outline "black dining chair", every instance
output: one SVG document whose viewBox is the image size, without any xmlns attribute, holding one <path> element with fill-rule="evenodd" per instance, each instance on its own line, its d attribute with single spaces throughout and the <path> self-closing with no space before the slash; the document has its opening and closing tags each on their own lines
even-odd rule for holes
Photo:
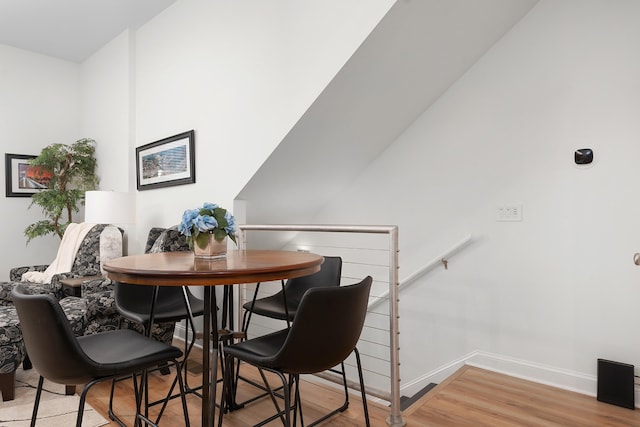
<svg viewBox="0 0 640 427">
<path fill-rule="evenodd" d="M 235 360 L 242 361 L 257 367 L 276 407 L 276 414 L 258 425 L 280 418 L 286 427 L 291 426 L 291 383 L 295 390 L 293 406 L 294 410 L 294 426 L 298 413 L 304 426 L 300 396 L 300 375 L 322 372 L 342 363 L 353 352 L 355 354 L 366 425 L 370 425 L 360 356 L 356 346 L 363 328 L 366 315 L 372 278 L 368 276 L 357 284 L 339 287 L 321 287 L 309 289 L 303 296 L 291 327 L 270 334 L 229 345 L 224 347 L 224 359 L 228 370 L 232 367 Z M 281 410 L 272 387 L 268 382 L 263 370 L 275 373 L 282 381 L 284 405 Z M 228 376 L 222 393 L 221 406 L 225 407 L 232 402 L 230 398 L 234 393 L 233 376 Z M 348 408 L 348 401 L 343 405 L 310 424 L 309 427 L 313 426 Z M 222 425 L 225 410 L 220 410 L 219 425 Z"/>
<path fill-rule="evenodd" d="M 304 293 L 311 288 L 327 286 L 340 286 L 342 270 L 342 258 L 335 256 L 324 256 L 324 260 L 318 272 L 309 275 L 281 281 L 281 290 L 274 294 L 261 298 L 257 298 L 260 283 L 256 284 L 252 300 L 243 304 L 243 317 L 242 330 L 244 337 L 248 337 L 248 329 L 253 314 L 260 315 L 268 318 L 287 321 L 287 328 L 294 319 Z M 241 379 L 265 391 L 265 393 L 253 397 L 239 404 L 245 404 L 260 399 L 268 394 L 262 385 L 240 375 L 238 367 L 236 367 L 236 380 Z M 345 383 L 345 403 L 348 397 Z M 334 371 L 334 372 L 344 376 L 344 372 Z"/>
<path fill-rule="evenodd" d="M 340 286 L 342 263 L 342 259 L 338 257 L 325 256 L 323 262 L 319 271 L 311 275 L 289 279 L 286 283 L 282 281 L 282 289 L 278 292 L 274 294 L 260 299 L 256 299 L 260 284 L 258 283 L 254 292 L 253 300 L 246 302 L 243 306 L 244 311 L 242 331 L 246 333 L 248 329 L 252 314 L 258 315 L 280 320 L 286 320 L 288 324 L 294 319 L 301 300 L 306 291 L 315 287 L 336 286 Z"/>
<path fill-rule="evenodd" d="M 204 301 L 194 296 L 187 286 L 160 286 L 153 310 L 153 323 L 176 322 L 186 320 L 193 336 L 191 341 L 185 339 L 185 360 L 194 346 L 197 333 L 194 318 L 204 314 Z M 114 298 L 116 308 L 121 316 L 129 320 L 140 324 L 143 328 L 145 335 L 150 335 L 151 310 L 154 287 L 145 285 L 137 285 L 118 282 L 114 282 Z"/>
<path fill-rule="evenodd" d="M 180 389 L 185 420 L 185 425 L 190 426 L 180 367 L 177 359 L 182 356 L 182 351 L 177 348 L 154 340 L 131 330 L 117 330 L 79 337 L 75 337 L 59 303 L 50 295 L 29 295 L 24 287 L 19 284 L 12 292 L 12 298 L 18 314 L 25 345 L 33 365 L 40 375 L 32 416 L 31 427 L 35 426 L 44 379 L 61 384 L 85 384 L 80 397 L 76 426 L 81 427 L 87 391 L 94 385 L 100 382 L 124 376 L 133 376 L 136 405 L 136 424 L 141 421 L 151 425 L 156 425 L 141 413 L 141 392 L 138 388 L 136 379 L 138 374 L 144 374 L 148 368 L 165 363 L 175 366 L 177 379 Z"/>
<path fill-rule="evenodd" d="M 204 301 L 194 296 L 187 286 L 160 286 L 153 309 L 153 323 L 175 322 L 183 320 L 187 320 L 193 336 L 190 342 L 185 336 L 185 347 L 182 365 L 185 381 L 185 388 L 187 392 L 195 392 L 200 387 L 190 388 L 186 380 L 187 374 L 187 361 L 196 339 L 196 330 L 194 317 L 204 314 Z M 154 286 L 137 285 L 118 282 L 114 282 L 114 296 L 116 308 L 122 317 L 138 323 L 142 326 L 145 335 L 150 335 L 151 325 L 151 314 Z M 111 419 L 122 425 L 122 421 L 115 415 L 113 408 L 114 382 L 112 386 L 109 407 L 109 415 Z M 150 406 L 165 402 L 164 401 L 146 402 Z M 171 394 L 175 385 L 175 380 L 169 392 Z"/>
</svg>

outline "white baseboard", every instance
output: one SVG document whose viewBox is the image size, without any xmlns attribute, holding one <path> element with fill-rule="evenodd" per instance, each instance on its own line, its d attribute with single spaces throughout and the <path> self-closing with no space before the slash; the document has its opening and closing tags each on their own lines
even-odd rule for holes
<svg viewBox="0 0 640 427">
<path fill-rule="evenodd" d="M 597 393 L 597 377 L 593 375 L 588 375 L 573 371 L 535 363 L 528 361 L 480 351 L 475 351 L 438 368 L 406 384 L 401 387 L 401 395 L 412 396 L 430 383 L 439 383 L 454 373 L 462 366 L 468 365 L 504 374 L 542 384 L 595 397 Z M 640 387 L 635 386 L 635 397 L 636 407 L 640 407 Z"/>
<path fill-rule="evenodd" d="M 466 364 L 480 368 L 547 385 L 596 397 L 597 384 L 597 380 L 596 376 L 588 375 L 573 371 L 535 363 L 528 361 L 485 352 L 475 352 L 472 358 L 466 361 Z"/>
</svg>

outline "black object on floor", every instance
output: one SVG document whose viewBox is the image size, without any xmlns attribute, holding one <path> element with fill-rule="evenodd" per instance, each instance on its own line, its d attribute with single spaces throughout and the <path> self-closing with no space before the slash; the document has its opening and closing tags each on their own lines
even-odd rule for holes
<svg viewBox="0 0 640 427">
<path fill-rule="evenodd" d="M 629 364 L 602 359 L 598 359 L 597 400 L 607 403 L 631 409 L 635 409 L 634 393 L 634 366 Z"/>
</svg>

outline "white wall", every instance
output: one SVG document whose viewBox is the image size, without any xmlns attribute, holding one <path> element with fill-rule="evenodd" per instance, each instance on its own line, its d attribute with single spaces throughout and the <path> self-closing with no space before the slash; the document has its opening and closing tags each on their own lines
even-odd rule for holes
<svg viewBox="0 0 640 427">
<path fill-rule="evenodd" d="M 84 62 L 81 69 L 82 101 L 82 125 L 84 133 L 96 140 L 97 173 L 100 178 L 100 190 L 126 191 L 135 187 L 135 176 L 129 174 L 129 159 L 132 155 L 129 150 L 130 128 L 133 124 L 131 108 L 132 104 L 131 87 L 130 83 L 132 70 L 135 65 L 132 61 L 132 35 L 130 31 L 125 31 Z"/>
<path fill-rule="evenodd" d="M 198 206 L 205 201 L 216 202 L 231 210 L 234 197 L 331 79 L 392 4 L 390 0 L 366 0 L 311 2 L 300 3 L 283 0 L 266 2 L 254 0 L 242 2 L 183 0 L 174 4 L 136 33 L 135 138 L 130 149 L 191 129 L 196 131 L 196 184 L 137 192 L 138 221 L 130 252 L 141 252 L 150 226 L 170 226 L 178 223 L 184 210 Z"/>
<path fill-rule="evenodd" d="M 80 131 L 80 106 L 79 65 L 0 44 L 0 128 L 2 132 L 2 141 L 0 145 L 4 153 L 38 155 L 43 147 L 52 143 L 72 143 L 83 137 Z M 54 259 L 60 239 L 51 236 L 35 239 L 27 247 L 24 230 L 28 225 L 44 218 L 36 205 L 28 209 L 31 198 L 11 198 L 1 197 L 0 202 L 4 226 L 0 228 L 0 238 L 4 248 L 0 262 L 0 280 L 8 280 L 9 269 L 16 266 L 50 263 Z"/>
<path fill-rule="evenodd" d="M 640 322 L 640 271 L 631 260 L 640 247 L 638 183 L 640 179 L 640 99 L 639 2 L 616 1 L 543 0 L 407 130 L 362 176 L 316 218 L 316 223 L 387 223 L 400 225 L 401 278 L 408 276 L 471 232 L 475 242 L 449 262 L 449 270 L 440 269 L 426 276 L 401 294 L 401 353 L 403 386 L 410 391 L 434 378 L 452 362 L 471 362 L 594 394 L 597 357 L 640 365 L 640 349 L 635 338 L 635 328 Z M 523 203 L 522 222 L 496 222 L 496 207 L 505 202 Z M 586 147 L 594 149 L 596 161 L 592 167 L 580 168 L 573 164 L 573 150 Z"/>
<path fill-rule="evenodd" d="M 100 178 L 99 189 L 109 191 L 135 191 L 136 183 L 134 166 L 132 161 L 134 154 L 131 144 L 135 130 L 135 33 L 126 30 L 84 62 L 81 67 L 82 107 L 82 125 L 85 133 L 96 140 L 97 173 Z M 128 255 L 128 246 L 136 224 L 116 224 L 124 230 L 123 253 Z"/>
</svg>

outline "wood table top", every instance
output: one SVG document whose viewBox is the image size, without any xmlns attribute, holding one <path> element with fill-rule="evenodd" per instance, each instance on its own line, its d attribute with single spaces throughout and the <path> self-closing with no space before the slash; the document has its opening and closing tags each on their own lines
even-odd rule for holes
<svg viewBox="0 0 640 427">
<path fill-rule="evenodd" d="M 195 258 L 192 252 L 168 252 L 127 256 L 106 261 L 103 266 L 108 278 L 125 283 L 172 286 L 190 285 L 203 286 L 263 282 L 305 276 L 319 271 L 324 258 L 316 253 L 270 250 L 229 250 L 226 258 L 206 259 Z"/>
</svg>

